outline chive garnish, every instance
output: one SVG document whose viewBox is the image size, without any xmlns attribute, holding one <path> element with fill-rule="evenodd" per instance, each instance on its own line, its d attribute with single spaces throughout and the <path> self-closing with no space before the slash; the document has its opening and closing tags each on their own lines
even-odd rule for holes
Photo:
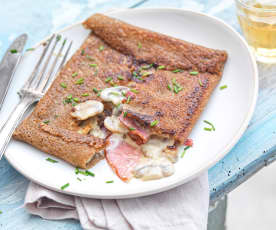
<svg viewBox="0 0 276 230">
<path fill-rule="evenodd" d="M 59 41 L 60 40 L 62 36 L 61 35 L 57 35 L 56 40 Z"/>
<path fill-rule="evenodd" d="M 97 95 L 99 98 L 101 94 L 99 93 L 101 92 L 97 93 Z"/>
<path fill-rule="evenodd" d="M 127 116 L 127 112 L 125 111 L 123 115 L 125 118 Z"/>
<path fill-rule="evenodd" d="M 171 92 L 172 90 L 172 88 L 170 84 L 168 84 L 167 87 Z"/>
<path fill-rule="evenodd" d="M 90 176 L 95 177 L 95 174 L 87 170 L 85 172 L 87 176 Z"/>
<path fill-rule="evenodd" d="M 4 212 L 0 211 L 0 215 L 1 214 Z"/>
<path fill-rule="evenodd" d="M 126 103 L 127 103 L 128 105 L 131 100 L 131 96 L 128 96 Z"/>
<path fill-rule="evenodd" d="M 89 96 L 89 93 L 85 93 L 80 96 L 82 96 L 87 97 L 85 96 Z"/>
<path fill-rule="evenodd" d="M 80 101 L 80 99 L 76 97 L 77 98 L 73 98 L 73 101 L 78 102 Z"/>
<path fill-rule="evenodd" d="M 136 130 L 136 128 L 130 127 L 129 129 L 132 131 Z"/>
<path fill-rule="evenodd" d="M 11 53 L 13 54 L 19 52 L 15 49 L 10 50 Z"/>
<path fill-rule="evenodd" d="M 99 91 L 95 88 L 93 88 L 93 92 L 98 93 Z"/>
<path fill-rule="evenodd" d="M 145 70 L 150 69 L 153 65 L 154 64 L 150 64 L 148 65 L 142 66 L 141 69 Z"/>
<path fill-rule="evenodd" d="M 130 89 L 130 91 L 134 93 L 138 93 L 138 90 L 134 89 Z"/>
<path fill-rule="evenodd" d="M 43 121 L 44 124 L 47 124 L 51 121 L 48 120 Z"/>
<path fill-rule="evenodd" d="M 86 55 L 86 58 L 92 61 L 94 61 L 94 60 L 90 55 Z"/>
<path fill-rule="evenodd" d="M 34 51 L 36 49 L 34 48 L 29 48 L 25 50 L 28 52 L 29 51 Z"/>
<path fill-rule="evenodd" d="M 190 71 L 189 74 L 192 75 L 197 75 L 198 73 L 198 71 Z"/>
<path fill-rule="evenodd" d="M 72 105 L 73 107 L 77 105 L 77 103 L 73 102 Z"/>
<path fill-rule="evenodd" d="M 84 49 L 82 49 L 81 54 L 83 56 L 85 52 Z"/>
<path fill-rule="evenodd" d="M 72 77 L 74 77 L 78 76 L 78 73 L 76 72 L 75 71 L 72 75 Z"/>
<path fill-rule="evenodd" d="M 120 93 L 118 92 L 112 92 L 114 91 L 111 92 L 109 93 L 115 96 L 120 96 Z"/>
<path fill-rule="evenodd" d="M 72 94 L 69 94 L 67 97 L 67 99 L 72 99 Z"/>
<path fill-rule="evenodd" d="M 192 146 L 186 146 L 183 151 L 181 155 L 181 158 L 183 158 L 186 152 L 186 150 L 187 150 Z"/>
<path fill-rule="evenodd" d="M 215 131 L 215 129 L 214 125 L 210 122 L 206 120 L 203 121 L 203 122 L 209 125 L 210 125 L 212 130 Z"/>
<path fill-rule="evenodd" d="M 57 163 L 59 162 L 51 158 L 47 158 L 46 161 L 48 161 L 52 163 Z"/>
<path fill-rule="evenodd" d="M 77 179 L 77 180 L 82 181 L 78 176 Z"/>
<path fill-rule="evenodd" d="M 228 86 L 226 85 L 222 85 L 224 86 L 220 86 L 220 90 L 226 89 Z"/>
<path fill-rule="evenodd" d="M 175 73 L 182 72 L 184 71 L 180 69 L 176 69 L 171 72 Z"/>
<path fill-rule="evenodd" d="M 90 67 L 97 67 L 97 64 L 89 64 Z"/>
<path fill-rule="evenodd" d="M 124 77 L 120 75 L 119 75 L 116 77 L 120 80 L 124 80 Z"/>
<path fill-rule="evenodd" d="M 68 183 L 66 184 L 62 186 L 61 185 L 61 190 L 63 190 L 68 187 L 69 187 L 70 184 Z"/>
<path fill-rule="evenodd" d="M 163 65 L 159 66 L 158 66 L 157 70 L 158 68 L 160 70 L 165 68 L 165 66 Z"/>
<path fill-rule="evenodd" d="M 138 43 L 138 48 L 141 49 L 142 47 L 142 45 L 139 41 Z"/>
<path fill-rule="evenodd" d="M 80 85 L 84 83 L 84 78 L 80 78 L 74 83 Z"/>
<path fill-rule="evenodd" d="M 202 86 L 203 86 L 203 84 L 201 80 L 202 79 L 198 79 L 199 85 Z"/>
<path fill-rule="evenodd" d="M 104 50 L 104 46 L 100 46 L 99 49 L 99 51 L 103 51 Z"/>
<path fill-rule="evenodd" d="M 106 84 L 107 83 L 111 81 L 112 79 L 112 77 L 109 77 L 105 79 Z"/>
<path fill-rule="evenodd" d="M 108 181 L 105 182 L 107 183 L 114 183 L 114 181 L 112 180 Z"/>
<path fill-rule="evenodd" d="M 151 122 L 150 125 L 152 127 L 153 127 L 159 123 L 159 121 L 157 120 L 155 120 Z"/>
<path fill-rule="evenodd" d="M 67 40 L 66 38 L 65 40 L 64 40 L 62 45 L 66 45 L 65 44 Z"/>
<path fill-rule="evenodd" d="M 152 72 L 144 72 L 140 75 L 143 77 L 144 77 L 148 76 L 152 74 Z"/>
<path fill-rule="evenodd" d="M 67 85 L 66 84 L 62 82 L 61 84 L 60 82 L 60 86 L 63 88 L 67 88 Z"/>
<path fill-rule="evenodd" d="M 207 131 L 212 131 L 212 128 L 206 128 L 205 126 L 204 130 Z"/>
<path fill-rule="evenodd" d="M 176 78 L 173 78 L 172 81 L 173 86 L 172 86 L 168 84 L 167 87 L 170 91 L 172 91 L 176 94 L 182 90 L 184 88 L 182 87 L 176 82 Z"/>
<path fill-rule="evenodd" d="M 87 170 L 85 171 L 80 170 L 77 166 L 75 169 L 75 174 L 78 175 L 76 174 L 81 174 L 85 176 L 90 176 L 95 177 L 95 174 Z"/>
</svg>

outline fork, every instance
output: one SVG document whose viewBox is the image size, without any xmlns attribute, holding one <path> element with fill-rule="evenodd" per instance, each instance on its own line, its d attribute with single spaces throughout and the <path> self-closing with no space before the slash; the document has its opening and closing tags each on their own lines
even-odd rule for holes
<svg viewBox="0 0 276 230">
<path fill-rule="evenodd" d="M 51 65 L 49 63 L 53 57 L 58 43 L 61 39 L 61 36 L 53 34 L 47 42 L 39 59 L 35 66 L 33 71 L 23 86 L 18 93 L 20 97 L 20 101 L 19 102 L 10 115 L 7 120 L 0 129 L 0 160 L 5 152 L 14 131 L 18 125 L 22 117 L 27 109 L 33 104 L 41 99 L 53 79 L 53 73 L 58 73 L 64 64 L 72 45 L 72 40 L 70 43 L 64 55 L 62 60 L 58 66 L 59 57 L 61 56 L 66 43 L 66 39 L 64 39 L 62 44 L 56 56 Z M 47 52 L 53 41 L 55 41 L 49 52 L 47 56 Z M 48 66 L 50 69 L 47 71 Z M 55 71 L 57 65 L 57 71 Z"/>
</svg>

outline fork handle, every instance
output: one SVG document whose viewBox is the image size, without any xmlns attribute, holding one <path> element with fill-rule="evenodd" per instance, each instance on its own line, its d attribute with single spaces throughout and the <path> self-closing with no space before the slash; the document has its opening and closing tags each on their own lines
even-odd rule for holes
<svg viewBox="0 0 276 230">
<path fill-rule="evenodd" d="M 20 121 L 23 115 L 26 110 L 32 103 L 32 101 L 28 98 L 22 98 L 10 115 L 6 121 L 3 125 L 0 130 L 0 160 L 5 152 L 10 140 L 13 133 Z"/>
</svg>

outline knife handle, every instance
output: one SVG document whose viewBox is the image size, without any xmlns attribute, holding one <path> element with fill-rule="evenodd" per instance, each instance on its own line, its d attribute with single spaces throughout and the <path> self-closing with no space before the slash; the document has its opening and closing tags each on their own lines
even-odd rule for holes
<svg viewBox="0 0 276 230">
<path fill-rule="evenodd" d="M 10 141 L 12 135 L 14 131 L 18 125 L 23 115 L 27 109 L 33 102 L 33 101 L 26 97 L 25 97 L 23 98 L 22 98 L 10 115 L 7 120 L 0 129 L 0 160 L 5 152 L 8 145 Z"/>
</svg>

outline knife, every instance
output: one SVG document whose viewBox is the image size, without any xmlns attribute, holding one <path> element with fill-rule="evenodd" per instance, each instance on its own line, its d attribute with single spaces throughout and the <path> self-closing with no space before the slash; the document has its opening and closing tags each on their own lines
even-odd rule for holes
<svg viewBox="0 0 276 230">
<path fill-rule="evenodd" d="M 1 62 L 0 63 L 0 82 L 1 80 L 0 89 L 0 112 L 10 84 L 16 69 L 21 59 L 23 51 L 23 49 L 26 43 L 28 37 L 27 34 L 22 34 L 14 40 L 14 41 L 10 46 L 6 52 Z"/>
</svg>

